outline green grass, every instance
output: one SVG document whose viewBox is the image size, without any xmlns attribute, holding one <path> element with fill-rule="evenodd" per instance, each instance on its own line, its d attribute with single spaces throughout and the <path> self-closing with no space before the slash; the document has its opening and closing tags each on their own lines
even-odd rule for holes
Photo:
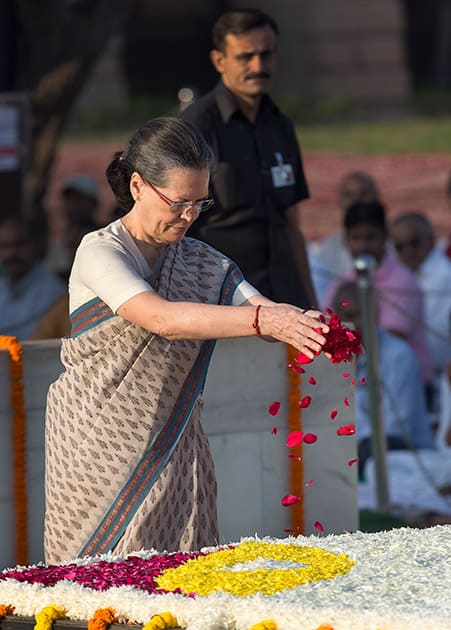
<svg viewBox="0 0 451 630">
<path fill-rule="evenodd" d="M 451 153 L 451 117 L 434 118 L 409 118 L 395 121 L 322 124 L 301 124 L 296 127 L 303 151 L 330 152 L 358 154 L 379 154 L 426 153 L 430 152 Z M 113 143 L 119 146 L 125 143 L 138 124 L 127 127 L 113 124 L 106 126 L 93 126 L 88 129 L 70 128 L 62 138 L 63 143 Z"/>
<path fill-rule="evenodd" d="M 280 106 L 297 124 L 296 128 L 304 151 L 332 152 L 362 154 L 389 154 L 431 152 L 450 152 L 451 148 L 451 92 L 438 96 L 425 91 L 422 95 L 422 105 L 412 107 L 413 114 L 369 121 L 357 116 L 349 104 L 338 99 L 332 99 L 314 104 L 310 107 L 298 99 L 284 95 L 280 96 Z M 177 115 L 177 103 L 169 96 L 133 98 L 125 108 L 93 108 L 74 114 L 62 138 L 63 143 L 105 143 L 124 144 L 134 130 L 146 120 L 159 115 Z"/>
<path fill-rule="evenodd" d="M 297 130 L 303 151 L 333 152 L 363 154 L 394 154 L 405 153 L 438 152 L 451 153 L 451 117 L 431 117 L 429 118 L 409 118 L 397 120 L 359 123 L 349 123 L 298 125 Z"/>
</svg>

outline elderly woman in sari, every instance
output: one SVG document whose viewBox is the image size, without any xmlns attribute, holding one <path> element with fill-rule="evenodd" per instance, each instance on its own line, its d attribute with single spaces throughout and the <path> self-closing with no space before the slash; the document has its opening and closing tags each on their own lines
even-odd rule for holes
<svg viewBox="0 0 451 630">
<path fill-rule="evenodd" d="M 45 545 L 46 561 L 52 563 L 110 551 L 122 555 L 144 548 L 190 550 L 217 543 L 216 484 L 208 443 L 200 424 L 199 400 L 215 339 L 258 335 L 291 344 L 310 357 L 321 350 L 328 327 L 319 320 L 320 313 L 269 301 L 244 280 L 240 271 L 230 259 L 203 243 L 184 236 L 199 214 L 210 209 L 209 182 L 213 154 L 198 131 L 189 123 L 173 118 L 158 118 L 148 122 L 134 134 L 124 152 L 116 154 L 106 171 L 108 182 L 126 215 L 103 228 L 86 235 L 78 247 L 69 281 L 71 336 L 63 339 L 61 355 L 65 370 L 49 389 L 46 417 L 46 496 Z"/>
</svg>

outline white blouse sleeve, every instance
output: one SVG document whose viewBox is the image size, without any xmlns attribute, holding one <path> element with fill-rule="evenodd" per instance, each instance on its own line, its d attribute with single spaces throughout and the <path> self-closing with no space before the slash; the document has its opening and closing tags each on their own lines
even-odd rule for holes
<svg viewBox="0 0 451 630">
<path fill-rule="evenodd" d="M 146 291 L 153 291 L 151 285 L 144 279 L 150 275 L 150 269 L 143 269 L 144 265 L 118 242 L 111 238 L 85 238 L 77 250 L 69 281 L 70 305 L 70 312 L 72 312 L 90 300 L 97 297 L 104 301 L 115 314 L 121 305 L 134 296 Z"/>
</svg>

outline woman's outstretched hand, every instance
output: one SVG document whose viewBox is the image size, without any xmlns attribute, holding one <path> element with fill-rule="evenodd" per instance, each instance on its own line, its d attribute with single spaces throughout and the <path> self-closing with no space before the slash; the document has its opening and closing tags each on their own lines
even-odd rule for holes
<svg viewBox="0 0 451 630">
<path fill-rule="evenodd" d="M 279 304 L 268 306 L 263 305 L 260 310 L 259 317 L 259 324 L 262 335 L 268 336 L 291 345 L 311 359 L 321 351 L 326 339 L 322 333 L 327 333 L 329 329 L 328 325 L 321 321 L 322 313 L 315 310 L 309 310 L 305 311 L 293 306 L 285 304 Z"/>
</svg>

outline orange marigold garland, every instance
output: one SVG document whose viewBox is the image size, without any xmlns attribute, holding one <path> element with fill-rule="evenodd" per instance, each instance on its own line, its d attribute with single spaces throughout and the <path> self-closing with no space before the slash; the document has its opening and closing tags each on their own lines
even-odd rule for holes
<svg viewBox="0 0 451 630">
<path fill-rule="evenodd" d="M 16 552 L 16 563 L 22 565 L 28 565 L 28 544 L 26 474 L 26 421 L 23 380 L 22 347 L 16 337 L 10 336 L 0 336 L 0 349 L 4 349 L 9 352 L 11 364 L 11 405 L 13 414 L 12 425 L 14 463 L 13 480 L 15 510 Z"/>
<path fill-rule="evenodd" d="M 12 615 L 16 607 L 8 605 L 0 604 L 0 619 L 1 619 L 9 615 Z"/>
<path fill-rule="evenodd" d="M 88 630 L 106 630 L 110 625 L 114 623 L 118 623 L 118 619 L 115 610 L 112 608 L 106 608 L 102 609 L 97 609 L 91 618 L 88 622 Z"/>
<path fill-rule="evenodd" d="M 293 533 L 297 535 L 303 534 L 305 530 L 304 515 L 304 510 L 303 469 L 303 465 L 301 461 L 302 453 L 302 441 L 290 450 L 294 457 L 290 461 L 290 492 L 300 500 L 291 504 L 291 521 Z M 301 410 L 299 406 L 300 395 L 301 377 L 300 373 L 288 367 L 288 408 L 289 412 L 288 423 L 288 427 L 289 433 L 302 430 L 302 423 Z M 299 353 L 294 347 L 287 345 L 287 361 L 289 366 L 295 363 L 295 358 Z"/>
</svg>

